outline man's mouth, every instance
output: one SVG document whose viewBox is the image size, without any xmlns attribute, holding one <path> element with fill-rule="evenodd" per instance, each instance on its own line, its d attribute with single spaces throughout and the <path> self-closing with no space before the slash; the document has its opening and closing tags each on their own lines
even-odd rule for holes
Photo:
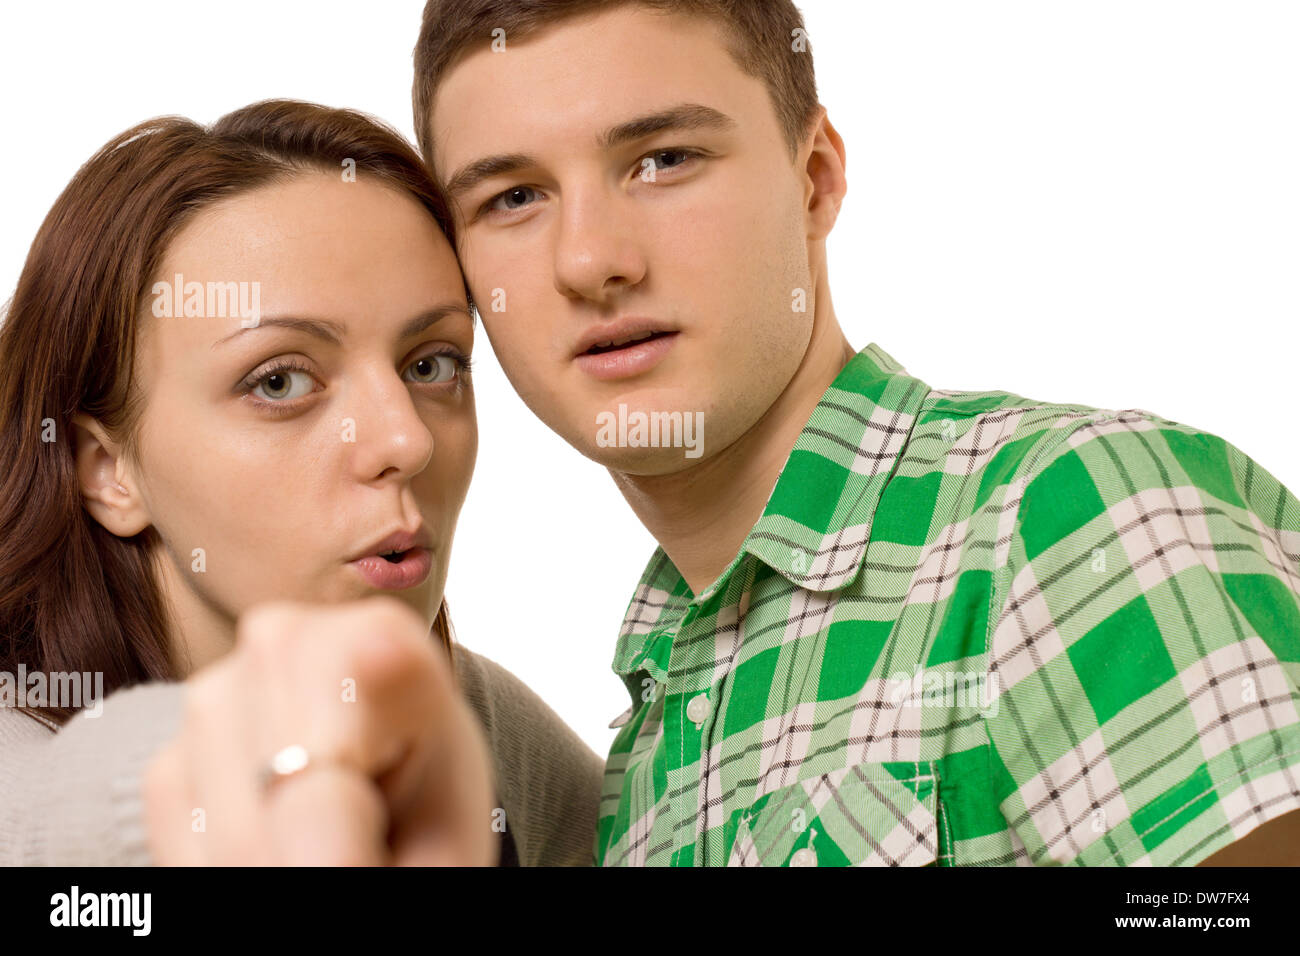
<svg viewBox="0 0 1300 956">
<path fill-rule="evenodd" d="M 645 342 L 659 339 L 677 333 L 668 331 L 646 331 L 634 335 L 617 338 L 595 344 L 582 354 L 591 355 L 598 355 L 627 348 Z"/>
<path fill-rule="evenodd" d="M 588 328 L 574 345 L 574 359 L 580 371 L 598 380 L 609 381 L 629 379 L 650 371 L 672 351 L 680 334 L 680 330 L 673 328 L 671 321 L 647 316 L 628 316 L 598 323 Z"/>
</svg>

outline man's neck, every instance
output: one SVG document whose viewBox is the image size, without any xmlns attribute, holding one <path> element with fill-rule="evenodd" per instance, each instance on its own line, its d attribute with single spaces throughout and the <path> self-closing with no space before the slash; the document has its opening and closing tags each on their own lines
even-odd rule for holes
<svg viewBox="0 0 1300 956">
<path fill-rule="evenodd" d="M 825 302 L 825 314 L 815 314 L 812 335 L 803 360 L 792 380 L 765 415 L 728 448 L 685 471 L 663 476 L 642 476 L 610 471 L 616 484 L 643 525 L 653 535 L 696 595 L 709 586 L 729 565 L 763 511 L 777 479 L 802 430 L 824 393 L 855 354 L 838 324 L 828 294 L 818 294 L 818 312 Z"/>
</svg>

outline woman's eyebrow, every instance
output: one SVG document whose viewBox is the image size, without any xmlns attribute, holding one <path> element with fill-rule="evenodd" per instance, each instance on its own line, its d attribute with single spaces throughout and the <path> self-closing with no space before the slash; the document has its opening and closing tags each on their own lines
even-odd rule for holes
<svg viewBox="0 0 1300 956">
<path fill-rule="evenodd" d="M 423 332 L 447 316 L 453 314 L 462 314 L 473 321 L 473 315 L 466 306 L 458 303 L 446 303 L 420 313 L 413 317 L 403 328 L 400 333 L 400 338 L 408 338 Z"/>
<path fill-rule="evenodd" d="M 338 323 L 322 320 L 287 317 L 273 317 L 260 320 L 256 326 L 242 327 L 212 344 L 212 349 L 244 333 L 267 327 L 281 327 L 302 331 L 327 341 L 334 345 L 340 345 L 347 329 Z M 420 313 L 409 320 L 399 333 L 399 337 L 403 339 L 422 333 L 448 315 L 460 313 L 472 319 L 472 315 L 466 307 L 457 303 L 446 303 Z"/>
<path fill-rule="evenodd" d="M 211 344 L 214 350 L 217 346 L 245 333 L 268 327 L 283 327 L 305 332 L 339 346 L 345 331 L 344 327 L 336 323 L 327 321 L 288 317 L 273 317 L 258 320 L 257 324 L 252 326 L 244 326 Z"/>
</svg>

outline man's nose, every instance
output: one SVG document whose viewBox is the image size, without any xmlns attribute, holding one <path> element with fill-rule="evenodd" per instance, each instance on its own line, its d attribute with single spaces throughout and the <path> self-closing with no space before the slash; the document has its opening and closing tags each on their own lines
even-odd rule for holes
<svg viewBox="0 0 1300 956">
<path fill-rule="evenodd" d="M 645 276 L 646 263 L 641 244 L 633 238 L 636 234 L 628 220 L 630 213 L 625 198 L 599 190 L 591 190 L 563 201 L 554 251 L 554 280 L 557 291 L 568 298 L 582 298 L 601 304 L 622 289 L 640 283 Z"/>
</svg>

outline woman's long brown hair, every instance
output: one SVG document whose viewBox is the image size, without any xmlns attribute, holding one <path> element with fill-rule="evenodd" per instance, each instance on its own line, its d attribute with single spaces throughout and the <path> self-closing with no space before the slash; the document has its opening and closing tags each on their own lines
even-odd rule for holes
<svg viewBox="0 0 1300 956">
<path fill-rule="evenodd" d="M 150 557 L 159 539 L 153 527 L 129 539 L 108 533 L 84 508 L 74 458 L 72 417 L 78 410 L 95 417 L 131 456 L 144 397 L 131 387 L 138 319 L 170 241 L 204 207 L 253 188 L 317 168 L 339 176 L 351 160 L 358 177 L 375 177 L 423 202 L 455 249 L 453 226 L 443 194 L 411 146 L 397 132 L 362 113 L 288 100 L 270 100 L 232 112 L 208 128 L 176 116 L 147 121 L 112 139 L 81 168 L 54 204 L 32 245 L 0 332 L 0 671 L 103 673 L 103 695 L 139 682 L 178 679 L 168 612 Z M 77 711 L 75 707 L 26 706 L 23 712 L 61 724 Z M 451 657 L 453 642 L 445 601 L 432 630 Z"/>
</svg>

